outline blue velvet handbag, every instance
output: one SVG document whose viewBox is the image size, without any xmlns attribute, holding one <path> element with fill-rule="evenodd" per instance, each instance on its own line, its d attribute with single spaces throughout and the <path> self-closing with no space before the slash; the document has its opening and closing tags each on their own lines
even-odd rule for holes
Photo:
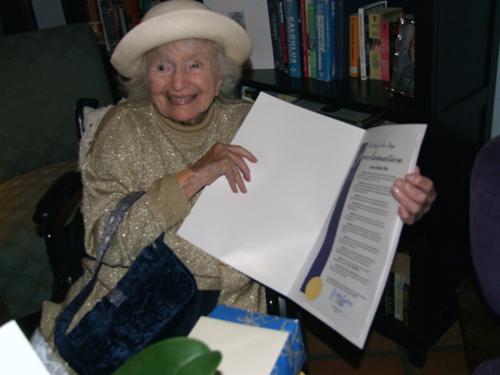
<svg viewBox="0 0 500 375">
<path fill-rule="evenodd" d="M 68 334 L 68 328 L 75 315 L 84 303 L 96 282 L 99 266 L 112 238 L 129 207 L 145 193 L 131 193 L 119 202 L 110 217 L 98 244 L 94 274 L 91 280 L 63 311 L 57 322 L 55 330 L 55 344 L 60 354 L 76 372 L 82 375 L 103 375 L 110 374 L 133 356 L 149 345 L 166 338 L 187 335 L 201 315 L 208 315 L 217 303 L 219 291 L 199 291 L 192 274 L 163 241 L 163 233 L 153 243 L 144 248 L 115 288 L 89 311 Z"/>
</svg>

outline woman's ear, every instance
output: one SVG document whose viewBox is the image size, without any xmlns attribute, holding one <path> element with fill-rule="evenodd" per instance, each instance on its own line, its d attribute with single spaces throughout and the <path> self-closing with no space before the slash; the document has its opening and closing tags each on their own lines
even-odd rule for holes
<svg viewBox="0 0 500 375">
<path fill-rule="evenodd" d="M 215 94 L 216 97 L 220 95 L 221 87 L 224 80 L 224 77 L 220 75 L 220 73 L 219 72 L 219 77 L 216 83 L 216 87 Z"/>
</svg>

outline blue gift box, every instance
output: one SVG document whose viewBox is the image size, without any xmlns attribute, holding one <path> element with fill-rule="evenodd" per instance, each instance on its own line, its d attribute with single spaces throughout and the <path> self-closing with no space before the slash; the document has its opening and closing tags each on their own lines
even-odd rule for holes
<svg viewBox="0 0 500 375">
<path fill-rule="evenodd" d="M 236 323 L 270 329 L 289 332 L 288 338 L 272 370 L 271 375 L 298 375 L 306 359 L 306 354 L 302 335 L 299 323 L 297 320 L 279 317 L 261 313 L 255 313 L 240 309 L 219 305 L 209 314 L 209 317 Z"/>
</svg>

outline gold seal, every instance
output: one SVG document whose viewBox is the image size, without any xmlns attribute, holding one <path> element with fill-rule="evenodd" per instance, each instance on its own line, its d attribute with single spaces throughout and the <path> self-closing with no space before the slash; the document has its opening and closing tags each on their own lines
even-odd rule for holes
<svg viewBox="0 0 500 375">
<path fill-rule="evenodd" d="M 306 287 L 305 294 L 306 298 L 309 300 L 313 300 L 317 298 L 320 294 L 322 290 L 323 284 L 322 286 L 322 281 L 320 277 L 313 277 L 308 283 Z"/>
</svg>

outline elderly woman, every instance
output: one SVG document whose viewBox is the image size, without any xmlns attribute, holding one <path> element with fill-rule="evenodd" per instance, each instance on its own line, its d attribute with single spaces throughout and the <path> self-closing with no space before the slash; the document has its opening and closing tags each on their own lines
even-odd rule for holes
<svg viewBox="0 0 500 375">
<path fill-rule="evenodd" d="M 177 236 L 176 232 L 194 204 L 199 190 L 225 175 L 233 192 L 246 192 L 245 181 L 250 181 L 249 163 L 258 162 L 251 152 L 230 143 L 251 107 L 250 103 L 229 98 L 233 93 L 242 65 L 251 54 L 252 44 L 245 30 L 233 20 L 212 11 L 202 4 L 188 0 L 174 0 L 158 4 L 148 12 L 141 23 L 128 33 L 116 48 L 111 61 L 119 73 L 131 79 L 126 83 L 130 100 L 116 106 L 106 114 L 100 125 L 84 164 L 82 173 L 84 186 L 83 207 L 86 233 L 85 244 L 89 256 L 83 263 L 86 273 L 72 287 L 65 302 L 59 305 L 48 303 L 44 304 L 41 333 L 53 350 L 53 335 L 55 323 L 62 310 L 87 283 L 93 273 L 96 245 L 111 211 L 118 201 L 131 192 L 140 191 L 146 192 L 128 211 L 109 247 L 98 275 L 98 280 L 90 296 L 73 321 L 73 326 L 122 278 L 141 250 L 164 232 L 164 241 L 194 274 L 199 290 L 221 290 L 218 303 L 264 313 L 266 308 L 264 287 Z M 411 224 L 429 210 L 435 196 L 432 182 L 417 171 L 395 181 L 392 193 L 401 204 L 399 214 L 405 223 Z"/>
</svg>

